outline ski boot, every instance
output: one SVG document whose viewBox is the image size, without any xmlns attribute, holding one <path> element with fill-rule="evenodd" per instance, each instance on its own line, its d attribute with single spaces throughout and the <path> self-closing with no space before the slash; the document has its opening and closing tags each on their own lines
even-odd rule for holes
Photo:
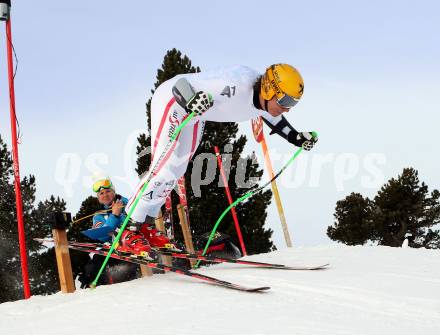
<svg viewBox="0 0 440 335">
<path fill-rule="evenodd" d="M 148 224 L 145 224 L 141 226 L 140 232 L 153 248 L 169 251 L 180 251 L 170 240 L 167 236 L 165 236 L 162 232 L 158 230 L 153 226 Z"/>
<path fill-rule="evenodd" d="M 133 226 L 129 226 L 124 230 L 116 247 L 115 250 L 116 253 L 123 256 L 129 256 L 135 258 L 139 258 L 151 261 L 156 261 L 157 257 L 156 253 L 152 250 L 150 245 L 148 241 L 142 234 L 137 227 Z"/>
<path fill-rule="evenodd" d="M 157 249 L 167 251 L 174 251 L 178 252 L 182 250 L 176 248 L 175 244 L 171 242 L 169 238 L 160 231 L 156 229 L 154 224 L 151 223 L 152 219 L 153 218 L 147 217 L 147 223 L 142 224 L 140 227 L 140 232 L 145 238 L 149 243 L 151 247 Z"/>
</svg>

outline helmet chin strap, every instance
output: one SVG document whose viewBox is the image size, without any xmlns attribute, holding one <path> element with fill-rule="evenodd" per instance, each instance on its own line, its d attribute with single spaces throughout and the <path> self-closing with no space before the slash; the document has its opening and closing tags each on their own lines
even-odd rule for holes
<svg viewBox="0 0 440 335">
<path fill-rule="evenodd" d="M 264 107 L 265 111 L 268 111 L 268 100 L 264 100 Z"/>
</svg>

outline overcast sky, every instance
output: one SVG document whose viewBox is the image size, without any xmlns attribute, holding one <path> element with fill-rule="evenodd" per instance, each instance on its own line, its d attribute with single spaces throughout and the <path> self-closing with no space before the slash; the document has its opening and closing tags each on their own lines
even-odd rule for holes
<svg viewBox="0 0 440 335">
<path fill-rule="evenodd" d="M 334 203 L 354 191 L 373 197 L 384 182 L 400 173 L 404 167 L 412 166 L 419 170 L 421 179 L 432 188 L 440 188 L 438 144 L 440 75 L 440 25 L 438 17 L 440 6 L 437 1 L 374 1 L 363 2 L 343 1 L 181 1 L 79 1 L 13 1 L 12 14 L 13 39 L 19 61 L 16 79 L 16 109 L 21 128 L 20 163 L 22 177 L 31 173 L 36 175 L 38 200 L 42 200 L 52 194 L 64 197 L 71 212 L 76 213 L 82 200 L 91 194 L 89 178 L 93 169 L 100 168 L 112 176 L 119 192 L 128 197 L 136 182 L 134 153 L 137 134 L 146 127 L 145 106 L 166 50 L 178 48 L 203 70 L 236 64 L 246 65 L 262 72 L 268 65 L 279 62 L 289 63 L 300 69 L 305 81 L 305 91 L 302 101 L 286 116 L 297 130 L 317 130 L 321 138 L 312 153 L 304 153 L 278 182 L 294 246 L 330 243 L 324 232 L 333 222 Z M 0 135 L 10 145 L 10 129 L 5 40 L 4 32 L 1 36 L 0 79 Z M 289 157 L 295 149 L 282 139 L 266 135 L 276 171 Z M 285 247 L 275 205 L 270 206 L 268 226 L 275 230 L 274 239 L 278 247 Z M 261 150 L 250 136 L 246 152 Z M 239 126 L 243 133 L 250 135 L 250 125 L 245 122 Z"/>
</svg>

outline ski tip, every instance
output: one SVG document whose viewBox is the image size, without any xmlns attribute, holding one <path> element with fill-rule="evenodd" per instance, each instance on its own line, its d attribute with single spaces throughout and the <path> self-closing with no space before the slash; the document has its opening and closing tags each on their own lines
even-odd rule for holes
<svg viewBox="0 0 440 335">
<path fill-rule="evenodd" d="M 277 269 L 294 270 L 300 271 L 303 270 L 307 271 L 312 270 L 310 271 L 316 270 L 320 270 L 329 269 L 327 268 L 331 265 L 328 263 L 324 264 L 315 266 L 290 266 L 280 267 Z"/>
<path fill-rule="evenodd" d="M 251 288 L 244 290 L 247 292 L 263 292 L 271 289 L 270 287 L 266 286 L 265 287 Z"/>
<path fill-rule="evenodd" d="M 311 267 L 311 270 L 315 270 L 326 269 L 330 266 L 330 263 L 326 263 L 326 264 L 319 265 L 314 267 Z"/>
</svg>

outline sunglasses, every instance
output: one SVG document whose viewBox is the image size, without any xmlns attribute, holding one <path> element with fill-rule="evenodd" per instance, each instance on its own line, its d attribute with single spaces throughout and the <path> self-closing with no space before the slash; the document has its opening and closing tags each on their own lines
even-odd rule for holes
<svg viewBox="0 0 440 335">
<path fill-rule="evenodd" d="M 285 94 L 280 98 L 276 100 L 276 101 L 278 105 L 284 108 L 291 108 L 295 106 L 299 101 L 299 99 L 292 97 L 286 94 Z"/>
<path fill-rule="evenodd" d="M 102 189 L 109 189 L 113 188 L 112 182 L 110 180 L 106 179 L 102 180 L 100 180 L 94 183 L 93 186 L 93 190 L 96 194 L 97 193 Z"/>
</svg>

